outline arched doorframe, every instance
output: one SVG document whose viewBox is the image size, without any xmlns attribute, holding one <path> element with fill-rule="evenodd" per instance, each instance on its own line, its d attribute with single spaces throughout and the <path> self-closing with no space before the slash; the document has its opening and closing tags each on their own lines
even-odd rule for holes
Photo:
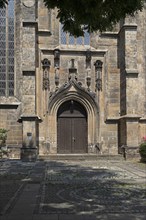
<svg viewBox="0 0 146 220">
<path fill-rule="evenodd" d="M 78 102 L 82 105 L 83 105 L 87 112 L 87 116 L 88 120 L 87 124 L 88 128 L 88 153 L 92 152 L 92 145 L 96 144 L 98 141 L 98 131 L 99 115 L 97 103 L 95 101 L 87 92 L 83 91 L 79 92 L 80 91 L 70 91 L 72 90 L 69 91 L 64 93 L 63 91 L 61 94 L 61 92 L 57 94 L 51 102 L 49 108 L 49 118 L 50 118 L 49 122 L 51 129 L 49 133 L 50 139 L 50 153 L 57 153 L 57 113 L 60 106 L 65 102 L 70 100 L 74 100 Z"/>
<path fill-rule="evenodd" d="M 87 146 L 88 146 L 87 136 L 88 132 L 87 119 L 87 114 L 86 110 L 82 104 L 74 100 L 70 100 L 66 102 L 65 102 L 59 107 L 57 115 L 57 153 L 66 154 L 83 154 L 88 152 Z"/>
</svg>

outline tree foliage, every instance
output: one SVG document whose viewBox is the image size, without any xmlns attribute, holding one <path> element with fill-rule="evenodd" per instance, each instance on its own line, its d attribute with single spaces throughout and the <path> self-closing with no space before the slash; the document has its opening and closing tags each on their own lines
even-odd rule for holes
<svg viewBox="0 0 146 220">
<path fill-rule="evenodd" d="M 144 4 L 144 0 L 44 0 L 44 2 L 47 8 L 50 9 L 58 8 L 58 12 L 57 17 L 62 24 L 63 26 L 63 30 L 70 33 L 71 35 L 78 36 L 82 36 L 84 33 L 84 31 L 92 32 L 97 31 L 104 31 L 112 29 L 113 26 L 121 19 L 126 17 L 127 15 L 134 16 L 134 14 L 138 12 L 138 10 L 142 10 Z"/>
<path fill-rule="evenodd" d="M 8 0 L 0 0 L 0 8 L 1 8 L 5 7 L 8 2 Z"/>
<path fill-rule="evenodd" d="M 126 17 L 128 15 L 132 16 L 136 13 L 143 8 L 145 0 L 43 0 L 47 8 L 50 9 L 58 8 L 58 12 L 57 17 L 62 24 L 63 26 L 63 30 L 70 33 L 72 35 L 77 36 L 81 36 L 83 35 L 85 31 L 92 32 L 97 31 L 101 31 L 111 30 L 114 25 L 121 19 Z M 0 0 L 0 8 L 5 7 L 5 6 L 9 0 Z"/>
<path fill-rule="evenodd" d="M 1 128 L 0 129 L 0 142 L 1 140 L 0 145 L 4 145 L 6 141 L 7 137 L 7 134 L 8 130 Z"/>
</svg>

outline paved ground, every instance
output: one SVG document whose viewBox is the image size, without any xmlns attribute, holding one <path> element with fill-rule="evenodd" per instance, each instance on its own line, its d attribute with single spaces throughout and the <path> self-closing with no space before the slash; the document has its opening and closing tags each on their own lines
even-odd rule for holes
<svg viewBox="0 0 146 220">
<path fill-rule="evenodd" d="M 93 161 L 48 161 L 26 162 L 22 162 L 18 160 L 0 160 L 0 220 L 53 220 L 84 220 L 90 220 L 101 219 L 106 220 L 110 219 L 125 220 L 146 220 L 146 165 L 138 163 L 135 161 L 113 161 L 97 159 Z"/>
</svg>

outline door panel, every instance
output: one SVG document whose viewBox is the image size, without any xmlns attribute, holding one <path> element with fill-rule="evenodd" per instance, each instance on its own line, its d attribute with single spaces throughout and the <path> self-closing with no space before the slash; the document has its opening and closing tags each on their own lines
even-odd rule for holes
<svg viewBox="0 0 146 220">
<path fill-rule="evenodd" d="M 87 151 L 87 132 L 86 119 L 84 118 L 73 118 L 72 121 L 72 153 L 86 153 Z"/>
<path fill-rule="evenodd" d="M 72 123 L 71 118 L 59 118 L 58 121 L 58 153 L 70 153 L 71 151 L 71 146 L 72 138 L 70 134 L 71 134 L 71 129 L 72 125 L 71 125 Z"/>
<path fill-rule="evenodd" d="M 58 121 L 58 153 L 87 153 L 87 126 L 86 119 L 84 118 L 59 118 Z"/>
</svg>

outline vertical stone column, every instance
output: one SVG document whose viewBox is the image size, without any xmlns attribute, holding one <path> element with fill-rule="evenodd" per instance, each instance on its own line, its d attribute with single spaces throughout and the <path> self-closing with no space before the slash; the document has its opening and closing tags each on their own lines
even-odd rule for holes
<svg viewBox="0 0 146 220">
<path fill-rule="evenodd" d="M 21 123 L 22 121 L 23 135 L 23 152 L 24 156 L 28 157 L 28 159 L 34 156 L 33 152 L 32 154 L 32 149 L 34 149 L 36 153 L 36 146 L 39 144 L 37 143 L 38 137 L 38 123 L 39 117 L 37 116 L 36 105 L 36 71 L 37 65 L 36 67 L 37 55 L 37 43 L 36 45 L 37 39 L 37 35 L 36 33 L 37 29 L 37 25 L 38 25 L 36 20 L 37 16 L 37 1 L 32 0 L 30 1 L 23 0 L 21 5 L 22 9 L 22 82 L 23 80 L 22 89 L 22 114 L 20 120 Z M 30 151 L 28 153 L 28 147 Z"/>
<path fill-rule="evenodd" d="M 143 55 L 143 60 L 139 60 L 141 61 L 141 67 L 143 74 L 141 74 L 141 82 L 143 83 L 143 87 L 141 84 L 142 91 L 144 91 L 142 95 L 141 93 L 141 101 L 142 105 L 140 105 L 142 112 L 142 118 L 140 118 L 140 122 L 139 137 L 139 143 L 141 143 L 143 137 L 146 136 L 146 1 L 144 4 L 144 10 L 142 15 L 140 16 L 144 16 L 142 18 L 143 23 L 141 25 L 143 28 L 143 32 L 139 34 L 139 41 L 142 42 L 141 51 Z"/>
<path fill-rule="evenodd" d="M 120 77 L 121 83 L 120 82 L 121 95 L 120 100 L 121 104 L 121 108 L 120 115 L 121 113 L 121 118 L 119 124 L 121 134 L 124 129 L 125 133 L 124 137 L 120 136 L 120 144 L 123 145 L 127 145 L 129 149 L 133 149 L 138 146 L 138 125 L 140 116 L 138 111 L 139 107 L 139 83 L 138 79 L 137 60 L 137 24 L 136 24 L 134 19 L 127 18 L 121 29 L 119 33 L 119 59 L 119 63 L 121 74 L 121 79 Z"/>
</svg>

